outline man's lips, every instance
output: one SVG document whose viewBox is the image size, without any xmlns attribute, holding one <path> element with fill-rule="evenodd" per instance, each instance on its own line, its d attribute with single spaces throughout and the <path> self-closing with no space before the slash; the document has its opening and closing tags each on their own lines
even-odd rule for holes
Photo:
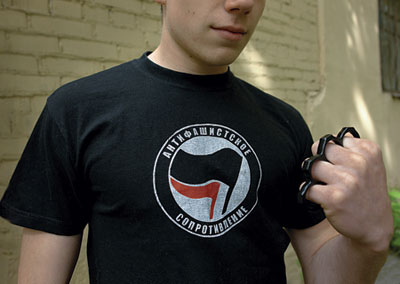
<svg viewBox="0 0 400 284">
<path fill-rule="evenodd" d="M 246 30 L 244 28 L 237 26 L 212 26 L 211 28 L 217 32 L 222 37 L 226 39 L 235 41 L 240 40 L 243 36 L 247 34 Z"/>
<path fill-rule="evenodd" d="M 234 33 L 246 34 L 246 33 L 245 29 L 239 26 L 214 26 L 211 28 L 218 30 L 222 30 Z"/>
</svg>

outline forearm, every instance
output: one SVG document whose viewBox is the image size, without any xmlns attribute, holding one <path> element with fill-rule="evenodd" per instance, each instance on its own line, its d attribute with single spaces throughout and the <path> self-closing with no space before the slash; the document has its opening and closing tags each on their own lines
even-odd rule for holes
<svg viewBox="0 0 400 284">
<path fill-rule="evenodd" d="M 49 283 L 59 284 L 68 283 L 71 277 L 79 254 L 79 250 L 81 242 L 81 235 L 69 236 L 60 236 L 33 230 L 25 229 L 24 230 L 21 246 L 21 251 L 18 275 L 18 283 L 22 284 L 27 283 L 33 284 L 38 283 L 44 284 Z"/>
<path fill-rule="evenodd" d="M 374 282 L 381 268 L 385 262 L 388 252 L 388 246 L 384 245 L 378 249 L 371 249 L 360 245 L 341 235 L 338 235 L 325 243 L 311 258 L 309 264 L 302 267 L 309 267 L 304 272 L 306 284 L 317 284 L 334 283 L 343 284 L 352 283 L 356 284 L 361 283 L 366 284 Z"/>
</svg>

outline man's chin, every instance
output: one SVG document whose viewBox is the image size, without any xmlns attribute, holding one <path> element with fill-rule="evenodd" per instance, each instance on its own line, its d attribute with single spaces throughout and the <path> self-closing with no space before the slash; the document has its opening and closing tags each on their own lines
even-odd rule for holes
<svg viewBox="0 0 400 284">
<path fill-rule="evenodd" d="M 237 53 L 231 53 L 233 54 L 226 53 L 220 56 L 217 55 L 212 58 L 211 57 L 209 61 L 210 65 L 212 65 L 218 67 L 228 66 L 232 64 L 238 57 L 241 54 L 236 52 Z"/>
<path fill-rule="evenodd" d="M 223 49 L 215 51 L 213 61 L 214 61 L 216 65 L 224 66 L 232 64 L 239 56 L 241 53 L 243 49 L 233 48 L 223 48 Z"/>
</svg>

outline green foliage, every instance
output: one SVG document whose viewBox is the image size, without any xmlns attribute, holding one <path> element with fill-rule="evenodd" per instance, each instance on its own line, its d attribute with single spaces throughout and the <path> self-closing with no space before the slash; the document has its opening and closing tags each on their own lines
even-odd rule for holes
<svg viewBox="0 0 400 284">
<path fill-rule="evenodd" d="M 389 192 L 389 197 L 390 197 L 393 214 L 394 220 L 394 235 L 391 244 L 391 250 L 396 253 L 400 255 L 400 190 L 398 189 L 391 189 Z"/>
</svg>

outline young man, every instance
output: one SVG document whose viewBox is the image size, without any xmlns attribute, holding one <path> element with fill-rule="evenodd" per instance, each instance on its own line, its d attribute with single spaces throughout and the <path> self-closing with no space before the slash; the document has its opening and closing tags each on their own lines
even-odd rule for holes
<svg viewBox="0 0 400 284">
<path fill-rule="evenodd" d="M 296 202 L 297 191 L 302 181 L 301 162 L 311 154 L 311 136 L 299 113 L 286 104 L 234 77 L 228 67 L 237 57 L 249 40 L 264 9 L 265 0 L 157 0 L 163 7 L 163 22 L 161 43 L 154 52 L 145 54 L 139 59 L 66 85 L 55 92 L 49 99 L 16 170 L 1 204 L 1 214 L 14 223 L 25 227 L 22 243 L 19 277 L 21 283 L 64 283 L 69 281 L 77 257 L 83 228 L 89 223 L 88 259 L 91 283 L 286 283 L 283 254 L 289 242 L 288 233 L 299 256 L 307 283 L 372 283 L 384 262 L 392 232 L 391 210 L 386 192 L 385 172 L 379 148 L 371 142 L 350 137 L 344 138 L 344 147 L 329 144 L 326 153 L 329 162 L 316 162 L 312 169 L 313 178 L 325 183 L 310 188 L 306 198 L 321 205 L 323 209 L 312 204 L 301 205 Z"/>
</svg>

